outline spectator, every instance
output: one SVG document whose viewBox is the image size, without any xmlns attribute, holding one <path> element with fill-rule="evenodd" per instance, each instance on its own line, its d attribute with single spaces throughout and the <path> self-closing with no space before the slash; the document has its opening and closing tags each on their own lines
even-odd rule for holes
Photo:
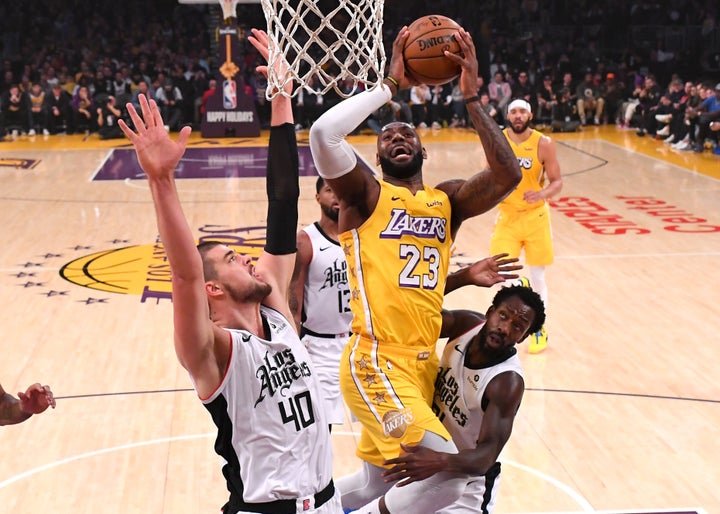
<svg viewBox="0 0 720 514">
<path fill-rule="evenodd" d="M 717 137 L 718 131 L 716 121 L 720 120 L 720 82 L 714 87 L 714 94 L 707 97 L 698 107 L 696 111 L 699 116 L 697 124 L 697 133 L 694 144 L 692 148 L 695 152 L 703 152 L 705 140 L 712 136 Z"/>
<path fill-rule="evenodd" d="M 578 130 L 581 124 L 577 111 L 577 103 L 573 100 L 571 92 L 568 88 L 563 88 L 559 91 L 560 99 L 553 112 L 553 119 L 551 124 L 553 132 L 574 132 Z"/>
<path fill-rule="evenodd" d="M 103 106 L 97 108 L 97 112 L 98 116 L 97 121 L 99 138 L 102 140 L 120 138 L 124 137 L 123 133 L 118 125 L 118 121 L 123 118 L 123 108 L 117 106 L 117 101 L 115 97 L 111 95 L 105 101 Z"/>
<path fill-rule="evenodd" d="M 217 85 L 217 79 L 211 79 L 208 83 L 208 88 L 205 90 L 200 98 L 199 110 L 198 111 L 199 116 L 196 116 L 195 122 L 198 124 L 204 119 L 204 116 L 207 109 L 207 102 L 209 98 L 215 94 Z"/>
<path fill-rule="evenodd" d="M 160 109 L 161 114 L 166 124 L 166 128 L 173 132 L 179 131 L 182 127 L 185 121 L 183 118 L 184 108 L 182 92 L 173 82 L 171 78 L 165 78 L 162 86 L 156 92 L 156 101 Z"/>
<path fill-rule="evenodd" d="M 410 104 L 413 122 L 416 127 L 421 128 L 427 128 L 427 124 L 426 122 L 428 114 L 427 104 L 432 98 L 432 94 L 428 85 L 420 84 L 410 88 Z"/>
<path fill-rule="evenodd" d="M 587 113 L 594 113 L 593 120 L 595 125 L 600 125 L 601 116 L 603 114 L 604 100 L 601 96 L 599 87 L 594 82 L 592 73 L 589 71 L 585 73 L 584 80 L 578 84 L 576 89 L 577 105 L 578 114 L 582 125 L 587 125 Z"/>
<path fill-rule="evenodd" d="M 544 124 L 551 124 L 552 118 L 553 110 L 557 103 L 557 96 L 552 85 L 552 77 L 548 75 L 543 76 L 543 80 L 536 93 L 536 101 L 537 109 L 533 112 L 537 112 L 537 116 L 534 118 L 537 123 Z"/>
<path fill-rule="evenodd" d="M 492 118 L 493 118 L 501 129 L 504 128 L 504 124 L 505 120 L 503 115 L 498 110 L 490 101 L 488 92 L 481 92 L 479 95 L 480 100 L 479 101 L 482 107 L 488 114 Z"/>
<path fill-rule="evenodd" d="M 511 95 L 513 99 L 517 98 L 521 98 L 527 101 L 531 106 L 533 112 L 537 112 L 537 95 L 533 93 L 533 87 L 529 80 L 528 71 L 520 71 L 517 77 L 517 81 L 511 86 Z"/>
<path fill-rule="evenodd" d="M 41 132 L 45 135 L 50 135 L 47 126 L 47 112 L 45 99 L 48 94 L 43 90 L 39 82 L 37 82 L 32 85 L 28 95 L 30 106 L 30 115 L 31 117 L 29 135 L 35 135 L 36 131 Z"/>
<path fill-rule="evenodd" d="M 87 86 L 80 86 L 75 96 L 72 101 L 73 113 L 73 131 L 85 131 L 86 133 L 95 132 L 97 128 L 96 109 L 92 98 L 91 97 Z"/>
<path fill-rule="evenodd" d="M 512 90 L 510 85 L 504 78 L 502 72 L 497 72 L 488 86 L 488 91 L 490 100 L 498 110 L 499 112 L 504 113 L 512 97 Z"/>
<path fill-rule="evenodd" d="M 653 75 L 647 75 L 644 80 L 642 86 L 636 88 L 633 94 L 633 98 L 637 99 L 634 110 L 634 114 L 639 114 L 638 119 L 638 127 L 637 136 L 645 136 L 647 133 L 647 123 L 648 117 L 654 115 L 653 112 L 659 101 L 661 94 Z M 626 121 L 630 123 L 630 119 L 626 114 Z"/>
<path fill-rule="evenodd" d="M 50 94 L 46 96 L 47 123 L 49 134 L 54 135 L 63 132 L 73 133 L 73 119 L 72 98 L 69 92 L 63 89 L 58 82 L 52 88 Z"/>
<path fill-rule="evenodd" d="M 604 99 L 605 103 L 603 110 L 603 123 L 619 123 L 622 118 L 620 110 L 623 99 L 624 84 L 620 81 L 616 79 L 616 74 L 611 72 L 606 74 L 606 80 L 600 85 L 601 95 Z"/>
<path fill-rule="evenodd" d="M 3 125 L 6 131 L 11 132 L 15 137 L 20 133 L 27 134 L 30 129 L 30 123 L 31 117 L 28 96 L 22 92 L 17 84 L 12 84 L 8 90 L 2 96 L 0 101 L 3 111 Z"/>
</svg>

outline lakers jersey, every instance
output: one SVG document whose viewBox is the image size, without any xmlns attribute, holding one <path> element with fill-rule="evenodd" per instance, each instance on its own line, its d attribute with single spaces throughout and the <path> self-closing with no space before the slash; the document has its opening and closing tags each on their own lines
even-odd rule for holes
<svg viewBox="0 0 720 514">
<path fill-rule="evenodd" d="M 448 196 L 440 190 L 426 186 L 415 194 L 406 188 L 380 181 L 381 189 L 377 205 L 370 217 L 358 228 L 340 234 L 340 241 L 348 263 L 348 268 L 353 316 L 352 330 L 362 338 L 426 349 L 434 349 L 441 327 L 441 311 L 451 246 L 451 206 Z"/>
<path fill-rule="evenodd" d="M 433 408 L 440 420 L 447 429 L 459 450 L 476 448 L 484 413 L 482 402 L 485 390 L 490 381 L 496 376 L 507 371 L 513 372 L 523 376 L 521 362 L 516 352 L 504 361 L 491 366 L 479 369 L 467 368 L 464 363 L 469 344 L 485 323 L 482 323 L 456 339 L 448 341 L 445 347 L 436 381 Z"/>
<path fill-rule="evenodd" d="M 226 461 L 223 470 L 231 496 L 230 505 L 238 502 L 259 503 L 310 496 L 322 490 L 332 479 L 332 450 L 328 426 L 321 403 L 321 396 L 307 352 L 296 334 L 294 324 L 274 309 L 260 306 L 269 339 L 265 340 L 245 330 L 227 330 L 232 342 L 231 358 L 221 384 L 210 397 L 202 400 L 219 430 L 214 449 Z"/>
<path fill-rule="evenodd" d="M 529 138 L 521 143 L 515 143 L 509 136 L 509 128 L 505 128 L 503 132 L 517 158 L 522 175 L 521 183 L 499 204 L 500 211 L 528 211 L 544 205 L 545 201 L 539 201 L 534 204 L 528 204 L 523 197 L 526 191 L 539 191 L 543 188 L 545 181 L 544 167 L 538 156 L 539 142 L 543 134 L 533 129 Z"/>
<path fill-rule="evenodd" d="M 349 332 L 352 315 L 349 304 L 350 298 L 350 291 L 347 274 L 347 263 L 341 247 L 337 242 L 327 237 L 316 223 L 303 228 L 310 240 L 313 254 L 307 272 L 307 276 L 304 287 L 303 302 L 303 327 L 319 334 L 335 335 Z"/>
</svg>

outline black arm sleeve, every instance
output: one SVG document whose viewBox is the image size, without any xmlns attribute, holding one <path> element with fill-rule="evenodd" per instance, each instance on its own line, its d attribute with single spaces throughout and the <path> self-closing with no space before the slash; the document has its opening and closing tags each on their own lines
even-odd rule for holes
<svg viewBox="0 0 720 514">
<path fill-rule="evenodd" d="M 296 252 L 296 236 L 298 220 L 299 175 L 299 167 L 296 137 L 293 124 L 288 123 L 271 127 L 270 140 L 268 148 L 266 189 L 268 199 L 267 222 L 267 233 L 265 251 L 274 255 L 284 255 Z"/>
</svg>

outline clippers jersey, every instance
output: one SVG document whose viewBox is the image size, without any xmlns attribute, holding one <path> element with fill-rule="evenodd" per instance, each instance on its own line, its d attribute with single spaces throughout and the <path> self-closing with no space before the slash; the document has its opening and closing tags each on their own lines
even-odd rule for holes
<svg viewBox="0 0 720 514">
<path fill-rule="evenodd" d="M 482 369 L 472 369 L 465 366 L 464 361 L 470 341 L 480 330 L 485 323 L 482 323 L 456 339 L 448 341 L 443 352 L 439 371 L 436 380 L 433 407 L 440 420 L 450 433 L 454 442 L 459 450 L 475 448 L 484 414 L 481 404 L 486 387 L 495 376 L 507 371 L 511 371 L 523 376 L 521 362 L 516 352 L 504 361 Z"/>
<path fill-rule="evenodd" d="M 440 190 L 426 186 L 415 194 L 404 187 L 398 187 L 380 180 L 381 189 L 377 205 L 370 217 L 360 227 L 338 235 L 348 263 L 353 318 L 352 331 L 365 339 L 404 345 L 422 350 L 434 350 L 441 326 L 441 312 L 451 245 L 451 207 L 449 197 Z"/>
<path fill-rule="evenodd" d="M 322 231 L 316 222 L 302 229 L 307 234 L 311 242 L 313 254 L 310 262 L 304 287 L 303 304 L 303 326 L 315 333 L 331 335 L 348 333 L 353 314 L 350 309 L 350 289 L 347 276 L 347 264 L 344 253 L 339 243 L 328 238 Z"/>
<path fill-rule="evenodd" d="M 244 330 L 227 330 L 232 342 L 231 354 L 226 372 L 220 385 L 210 397 L 201 400 L 218 428 L 215 450 L 224 460 L 223 472 L 230 492 L 230 506 L 239 499 L 247 503 L 260 503 L 311 496 L 325 488 L 332 478 L 332 451 L 328 426 L 321 403 L 321 397 L 308 354 L 295 332 L 294 325 L 278 312 L 262 305 L 261 310 L 271 340 L 265 340 Z"/>
<path fill-rule="evenodd" d="M 546 179 L 543 165 L 538 156 L 539 142 L 543 134 L 536 130 L 532 130 L 529 138 L 521 143 L 517 144 L 509 137 L 509 127 L 502 131 L 517 158 L 522 174 L 521 182 L 498 206 L 500 211 L 529 211 L 544 205 L 544 200 L 529 205 L 523 198 L 525 191 L 540 191 L 543 187 Z"/>
</svg>

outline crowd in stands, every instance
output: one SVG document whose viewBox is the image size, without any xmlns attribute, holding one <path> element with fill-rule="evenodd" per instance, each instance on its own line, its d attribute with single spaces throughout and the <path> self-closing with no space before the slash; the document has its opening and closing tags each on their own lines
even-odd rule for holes
<svg viewBox="0 0 720 514">
<path fill-rule="evenodd" d="M 720 6 L 712 0 L 608 0 L 592 2 L 564 0 L 540 2 L 536 0 L 445 0 L 441 12 L 455 19 L 474 35 L 482 71 L 477 90 L 488 112 L 503 126 L 505 109 L 511 98 L 525 98 L 533 108 L 536 125 L 552 131 L 576 131 L 587 125 L 616 124 L 618 128 L 632 128 L 640 136 L 657 137 L 679 149 L 703 151 L 706 141 L 716 141 L 720 126 Z M 159 103 L 169 131 L 176 131 L 186 124 L 198 126 L 209 94 L 215 89 L 218 65 L 214 31 L 221 18 L 219 5 L 185 5 L 173 0 L 86 3 L 79 0 L 45 2 L 31 1 L 0 5 L 1 66 L 0 75 L 0 135 L 78 133 L 96 134 L 102 138 L 123 137 L 117 128 L 117 118 L 126 116 L 125 103 L 137 103 L 138 93 L 148 94 Z M 469 125 L 457 82 L 439 86 L 418 86 L 400 94 L 366 121 L 369 129 L 376 130 L 389 120 L 400 119 L 419 127 L 461 127 Z M 413 2 L 386 2 L 383 32 L 387 56 L 398 28 L 438 9 L 435 2 L 420 0 Z M 240 69 L 247 91 L 254 96 L 262 124 L 267 125 L 266 82 L 254 69 L 260 61 L 254 48 L 241 37 Z M 341 99 L 335 92 L 318 95 L 303 90 L 295 99 L 297 129 L 308 128 L 324 110 Z M 672 48 L 664 38 L 641 41 L 628 37 L 646 26 L 662 26 L 697 33 L 697 38 Z M 259 4 L 240 3 L 237 18 L 243 34 L 246 27 L 264 27 L 265 21 Z"/>
</svg>

